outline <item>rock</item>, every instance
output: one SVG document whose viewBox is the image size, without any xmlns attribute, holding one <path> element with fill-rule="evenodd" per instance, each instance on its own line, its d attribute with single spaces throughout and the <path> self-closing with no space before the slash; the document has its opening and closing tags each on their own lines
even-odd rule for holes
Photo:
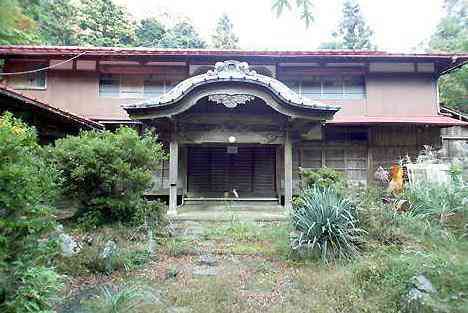
<svg viewBox="0 0 468 313">
<path fill-rule="evenodd" d="M 410 281 L 413 286 L 406 295 L 402 298 L 401 302 L 402 312 L 409 313 L 431 313 L 429 312 L 438 313 L 448 313 L 449 311 L 444 304 L 438 302 L 436 298 L 437 294 L 436 290 L 432 284 L 427 278 L 427 277 L 421 274 L 413 277 Z"/>
<path fill-rule="evenodd" d="M 66 257 L 70 257 L 76 254 L 80 251 L 80 248 L 78 244 L 74 239 L 74 238 L 69 235 L 65 233 L 60 233 L 58 237 L 59 238 L 60 248 L 62 256 Z"/>
<path fill-rule="evenodd" d="M 411 279 L 411 282 L 416 289 L 422 292 L 427 293 L 437 293 L 437 292 L 430 281 L 423 275 L 422 274 L 417 276 L 416 276 Z"/>
<path fill-rule="evenodd" d="M 217 270 L 215 267 L 209 266 L 203 265 L 205 266 L 195 266 L 192 271 L 192 275 L 195 276 L 216 276 L 217 274 Z"/>
<path fill-rule="evenodd" d="M 199 259 L 199 264 L 202 265 L 213 266 L 217 265 L 217 260 L 214 256 L 210 255 L 201 255 Z"/>
</svg>

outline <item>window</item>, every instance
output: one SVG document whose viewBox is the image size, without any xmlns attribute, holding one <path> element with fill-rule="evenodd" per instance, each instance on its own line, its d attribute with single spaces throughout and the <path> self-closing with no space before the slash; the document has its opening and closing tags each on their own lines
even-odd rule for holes
<svg viewBox="0 0 468 313">
<path fill-rule="evenodd" d="M 25 74 L 15 75 L 8 77 L 8 81 L 14 88 L 19 89 L 46 89 L 46 83 L 47 71 L 40 71 L 38 72 L 31 73 Z M 41 64 L 35 63 L 33 64 L 27 64 L 19 69 L 14 71 L 28 71 L 43 68 L 47 66 L 47 64 Z"/>
<path fill-rule="evenodd" d="M 99 95 L 102 96 L 115 97 L 119 97 L 120 95 L 120 75 L 104 74 L 100 76 L 99 91 Z"/>
<path fill-rule="evenodd" d="M 145 77 L 144 84 L 144 97 L 147 98 L 157 97 L 169 91 L 175 84 L 175 83 L 165 79 L 161 79 L 161 77 L 157 75 L 148 75 Z"/>
<path fill-rule="evenodd" d="M 360 76 L 344 76 L 343 79 L 344 93 L 347 97 L 349 99 L 360 99 L 364 98 L 366 93 L 365 86 L 364 77 Z"/>
<path fill-rule="evenodd" d="M 132 75 L 129 75 L 125 76 L 121 76 L 120 83 L 120 97 L 125 98 L 142 98 L 143 96 L 144 84 L 143 86 L 144 78 L 141 76 Z"/>
<path fill-rule="evenodd" d="M 157 97 L 169 91 L 174 86 L 174 82 L 165 79 L 158 75 L 147 75 L 143 76 L 139 75 L 129 75 L 107 74 L 102 74 L 100 78 L 99 89 L 99 95 L 107 97 L 134 98 L 148 98 Z"/>
<path fill-rule="evenodd" d="M 302 80 L 295 80 L 287 81 L 286 85 L 300 94 L 313 99 L 363 99 L 366 95 L 364 77 L 360 76 L 350 75 L 348 76 L 311 76 L 307 77 Z"/>
</svg>

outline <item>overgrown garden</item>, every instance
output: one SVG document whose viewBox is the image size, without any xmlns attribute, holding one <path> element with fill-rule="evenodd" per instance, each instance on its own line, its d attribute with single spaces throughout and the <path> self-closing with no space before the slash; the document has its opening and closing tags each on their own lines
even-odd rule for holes
<svg viewBox="0 0 468 313">
<path fill-rule="evenodd" d="M 467 312 L 468 302 L 468 249 L 467 188 L 458 167 L 453 166 L 449 183 L 421 182 L 413 185 L 405 184 L 402 192 L 386 190 L 387 186 L 353 187 L 342 174 L 331 169 L 302 170 L 303 189 L 294 200 L 290 222 L 257 223 L 240 220 L 234 215 L 228 223 L 186 224 L 182 231 L 165 218 L 165 204 L 144 199 L 144 191 L 151 186 L 152 170 L 166 157 L 154 134 L 147 133 L 140 137 L 134 129 L 122 128 L 114 132 L 87 132 L 57 140 L 53 146 L 38 146 L 35 130 L 6 113 L 0 120 L 0 304 L 1 312 L 73 312 L 79 307 L 91 312 L 165 312 L 183 309 L 198 312 Z"/>
</svg>

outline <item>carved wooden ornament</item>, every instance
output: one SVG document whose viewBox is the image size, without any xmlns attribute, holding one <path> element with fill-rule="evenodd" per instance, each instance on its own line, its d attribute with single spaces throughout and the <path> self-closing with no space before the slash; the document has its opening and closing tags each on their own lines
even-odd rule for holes
<svg viewBox="0 0 468 313">
<path fill-rule="evenodd" d="M 236 94 L 232 95 L 228 94 L 215 94 L 208 97 L 209 101 L 215 102 L 221 104 L 222 104 L 228 108 L 235 108 L 240 104 L 244 104 L 250 101 L 254 100 L 255 97 L 251 95 L 241 94 Z"/>
</svg>

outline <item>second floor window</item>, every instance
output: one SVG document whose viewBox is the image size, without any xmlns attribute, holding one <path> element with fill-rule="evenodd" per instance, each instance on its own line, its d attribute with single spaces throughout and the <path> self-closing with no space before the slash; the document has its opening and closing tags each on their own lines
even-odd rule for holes
<svg viewBox="0 0 468 313">
<path fill-rule="evenodd" d="M 16 89 L 46 89 L 46 85 L 47 73 L 46 71 L 40 71 L 36 72 L 18 75 L 9 76 L 8 81 L 11 86 Z M 15 71 L 26 71 L 35 70 L 46 67 L 48 64 L 38 63 L 33 63 L 29 64 L 23 65 Z"/>
<path fill-rule="evenodd" d="M 144 96 L 148 98 L 157 97 L 169 91 L 175 84 L 174 82 L 164 79 L 162 79 L 156 75 L 148 75 L 145 77 L 144 84 Z"/>
<path fill-rule="evenodd" d="M 138 75 L 101 74 L 99 84 L 99 95 L 107 97 L 134 98 L 148 98 L 157 97 L 169 91 L 174 86 L 174 82 L 168 80 L 163 78 L 159 75 L 146 75 L 144 76 Z"/>
<path fill-rule="evenodd" d="M 100 76 L 99 87 L 99 95 L 101 96 L 118 97 L 120 96 L 120 75 L 104 74 Z"/>
<path fill-rule="evenodd" d="M 286 85 L 300 94 L 311 99 L 337 99 L 335 100 L 344 99 L 364 99 L 366 95 L 364 76 L 353 76 L 309 76 L 301 80 L 291 80 L 285 81 Z"/>
</svg>

